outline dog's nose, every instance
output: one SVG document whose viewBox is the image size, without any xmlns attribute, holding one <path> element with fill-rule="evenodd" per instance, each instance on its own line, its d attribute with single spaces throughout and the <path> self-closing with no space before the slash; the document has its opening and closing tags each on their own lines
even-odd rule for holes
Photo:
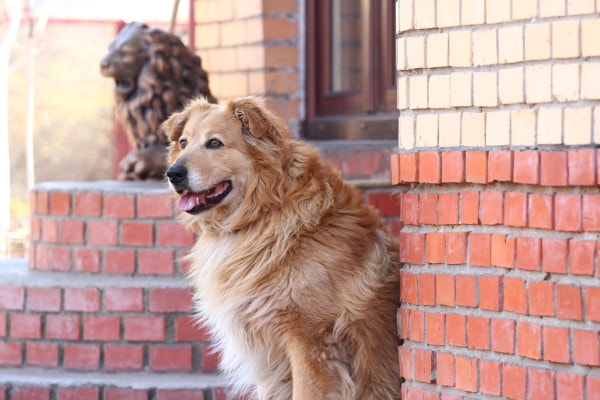
<svg viewBox="0 0 600 400">
<path fill-rule="evenodd" d="M 171 183 L 175 185 L 183 183 L 187 177 L 187 169 L 185 165 L 181 164 L 175 164 L 169 167 L 166 174 Z"/>
</svg>

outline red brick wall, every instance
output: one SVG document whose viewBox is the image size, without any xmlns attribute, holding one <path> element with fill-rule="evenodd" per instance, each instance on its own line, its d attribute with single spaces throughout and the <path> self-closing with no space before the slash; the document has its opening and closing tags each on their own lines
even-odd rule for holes
<svg viewBox="0 0 600 400">
<path fill-rule="evenodd" d="M 194 241 L 194 236 L 176 221 L 171 197 L 160 182 L 141 191 L 124 183 L 104 184 L 82 183 L 79 188 L 58 184 L 49 188 L 42 187 L 32 192 L 30 268 L 41 270 L 51 270 L 116 274 L 169 275 L 185 272 L 185 268 L 178 260 Z"/>
<path fill-rule="evenodd" d="M 202 360 L 202 367 L 198 363 L 208 348 L 208 335 L 202 330 L 196 328 L 190 316 L 191 296 L 188 288 L 154 288 L 130 287 L 121 285 L 92 287 L 29 287 L 18 284 L 0 284 L 0 366 L 31 366 L 47 368 L 59 367 L 70 370 L 125 371 L 190 371 L 194 370 L 215 371 L 214 360 Z M 146 360 L 144 356 L 146 351 L 150 357 Z"/>
<path fill-rule="evenodd" d="M 68 184 L 52 183 L 48 187 L 40 186 L 31 193 L 31 235 L 29 267 L 36 270 L 98 273 L 110 275 L 179 276 L 187 271 L 181 259 L 192 245 L 196 237 L 176 221 L 177 212 L 173 204 L 172 197 L 162 183 L 141 184 L 138 188 L 129 186 L 128 182 L 101 183 L 84 183 L 78 188 Z M 378 209 L 396 235 L 399 231 L 399 201 L 395 188 L 374 185 L 360 186 L 367 201 Z M 359 165 L 367 164 L 356 157 L 340 166 L 343 175 L 360 180 L 363 176 L 358 174 Z M 342 161 L 331 155 L 334 160 Z"/>
<path fill-rule="evenodd" d="M 598 266 L 600 224 L 599 155 L 595 147 L 558 150 L 487 150 L 425 151 L 392 155 L 392 180 L 401 190 L 401 221 L 404 225 L 400 235 L 402 269 L 400 273 L 402 306 L 399 310 L 399 332 L 404 344 L 399 349 L 404 400 L 494 398 L 525 399 L 600 399 L 600 284 Z"/>
<path fill-rule="evenodd" d="M 215 357 L 205 356 L 211 346 L 206 332 L 195 327 L 191 317 L 191 294 L 181 276 L 185 269 L 180 259 L 193 243 L 195 237 L 176 221 L 172 199 L 163 184 L 137 184 L 110 182 L 39 185 L 31 194 L 31 248 L 29 268 L 40 271 L 67 272 L 71 275 L 54 275 L 56 280 L 52 287 L 42 283 L 0 285 L 0 365 L 55 367 L 73 370 L 120 371 L 216 371 Z M 98 282 L 78 273 L 92 273 L 99 277 Z M 132 278 L 169 279 L 154 282 Z"/>
</svg>

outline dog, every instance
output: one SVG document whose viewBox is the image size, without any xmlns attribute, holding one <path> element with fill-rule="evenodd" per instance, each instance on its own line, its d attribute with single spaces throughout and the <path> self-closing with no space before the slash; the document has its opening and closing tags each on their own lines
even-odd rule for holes
<svg viewBox="0 0 600 400">
<path fill-rule="evenodd" d="M 317 149 L 307 143 L 292 139 L 282 120 L 264 106 L 262 98 L 240 97 L 222 105 L 211 104 L 203 99 L 192 100 L 182 111 L 172 114 L 163 125 L 170 140 L 166 175 L 177 200 L 181 222 L 199 235 L 189 255 L 191 280 L 199 318 L 211 331 L 220 355 L 220 365 L 237 393 L 251 393 L 260 400 L 389 400 L 400 398 L 400 385 L 397 353 L 398 251 L 377 212 L 365 203 L 361 192 L 343 182 L 338 172 L 322 159 Z"/>
</svg>

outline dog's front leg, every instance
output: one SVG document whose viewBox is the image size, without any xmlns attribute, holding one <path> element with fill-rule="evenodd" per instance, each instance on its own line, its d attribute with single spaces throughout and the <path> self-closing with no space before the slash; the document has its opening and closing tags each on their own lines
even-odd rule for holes
<svg viewBox="0 0 600 400">
<path fill-rule="evenodd" d="M 293 393 L 292 400 L 323 399 L 323 394 L 315 377 L 315 364 L 310 362 L 310 356 L 307 351 L 306 346 L 302 344 L 300 340 L 293 340 L 287 345 L 287 350 L 292 372 L 292 379 Z"/>
<path fill-rule="evenodd" d="M 319 338 L 305 335 L 298 339 L 289 341 L 286 347 L 291 366 L 293 391 L 292 400 L 354 400 L 353 383 L 347 381 L 346 377 L 342 377 L 339 360 L 332 359 L 325 348 L 320 347 Z"/>
</svg>

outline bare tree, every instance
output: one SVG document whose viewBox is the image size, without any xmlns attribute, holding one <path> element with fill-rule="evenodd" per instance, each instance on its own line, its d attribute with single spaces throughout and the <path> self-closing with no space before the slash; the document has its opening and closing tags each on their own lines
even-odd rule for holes
<svg viewBox="0 0 600 400">
<path fill-rule="evenodd" d="M 0 233 L 7 232 L 10 228 L 10 170 L 9 151 L 8 128 L 8 71 L 10 55 L 10 50 L 16 39 L 21 21 L 23 8 L 22 0 L 4 0 L 9 22 L 8 27 L 4 34 L 0 43 Z"/>
</svg>

